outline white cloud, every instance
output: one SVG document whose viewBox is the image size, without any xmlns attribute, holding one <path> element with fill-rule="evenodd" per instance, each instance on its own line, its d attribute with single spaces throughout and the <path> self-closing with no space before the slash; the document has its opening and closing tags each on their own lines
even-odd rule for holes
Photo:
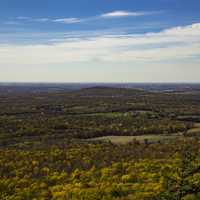
<svg viewBox="0 0 200 200">
<path fill-rule="evenodd" d="M 33 19 L 33 21 L 38 22 L 47 22 L 51 20 L 48 18 L 35 18 L 37 19 Z"/>
<path fill-rule="evenodd" d="M 81 19 L 77 18 L 63 18 L 59 19 L 51 20 L 54 22 L 64 23 L 67 24 L 80 23 L 81 21 Z"/>
<path fill-rule="evenodd" d="M 81 22 L 81 19 L 77 18 L 60 18 L 56 19 L 46 18 L 37 18 L 21 17 L 17 17 L 17 20 L 22 20 L 28 22 L 55 22 L 69 24 L 77 23 Z"/>
<path fill-rule="evenodd" d="M 16 21 L 8 21 L 3 24 L 7 25 L 19 25 L 20 23 Z"/>
<path fill-rule="evenodd" d="M 115 11 L 107 13 L 105 13 L 99 16 L 102 18 L 111 18 L 126 17 L 132 16 L 136 17 L 139 16 L 143 16 L 155 13 L 153 12 L 132 12 L 120 10 L 121 11 Z"/>
<path fill-rule="evenodd" d="M 52 21 L 48 18 L 34 18 L 21 16 L 16 18 L 18 21 L 16 22 L 20 21 L 29 22 L 45 22 Z"/>
<path fill-rule="evenodd" d="M 31 18 L 30 17 L 20 16 L 15 19 L 20 20 L 30 20 Z"/>
</svg>

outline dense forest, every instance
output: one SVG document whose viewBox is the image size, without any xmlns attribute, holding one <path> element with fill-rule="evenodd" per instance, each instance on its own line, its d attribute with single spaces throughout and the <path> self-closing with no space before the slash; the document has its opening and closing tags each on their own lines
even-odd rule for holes
<svg viewBox="0 0 200 200">
<path fill-rule="evenodd" d="M 71 90 L 25 90 L 0 86 L 0 199 L 5 200 L 114 200 L 200 200 L 200 90 L 190 90 L 156 91 L 137 89 L 106 87 L 96 87 Z"/>
</svg>

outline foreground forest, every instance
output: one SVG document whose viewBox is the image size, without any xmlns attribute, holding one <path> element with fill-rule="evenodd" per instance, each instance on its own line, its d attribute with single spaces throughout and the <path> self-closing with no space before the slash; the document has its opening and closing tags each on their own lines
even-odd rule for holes
<svg viewBox="0 0 200 200">
<path fill-rule="evenodd" d="M 200 87 L 195 86 L 195 89 L 153 91 L 149 90 L 106 87 L 96 87 L 71 90 L 63 90 L 56 88 L 49 90 L 22 89 L 8 86 L 0 86 L 0 199 L 5 200 L 123 200 L 200 200 Z M 118 140 L 112 140 L 113 136 Z"/>
</svg>

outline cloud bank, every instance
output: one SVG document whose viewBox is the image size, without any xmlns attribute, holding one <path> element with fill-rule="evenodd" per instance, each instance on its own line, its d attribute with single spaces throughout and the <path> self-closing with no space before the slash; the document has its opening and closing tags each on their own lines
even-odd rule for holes
<svg viewBox="0 0 200 200">
<path fill-rule="evenodd" d="M 118 35 L 114 34 L 95 36 L 79 37 L 75 38 L 68 35 L 68 37 L 50 44 L 44 44 L 40 43 L 32 45 L 16 44 L 0 44 L 0 68 L 1 72 L 0 77 L 3 81 L 5 76 L 11 77 L 11 80 L 22 80 L 16 76 L 22 77 L 26 81 L 34 80 L 45 81 L 51 80 L 60 81 L 107 81 L 111 80 L 116 81 L 121 81 L 123 76 L 127 78 L 125 80 L 133 81 L 154 81 L 156 76 L 158 80 L 166 80 L 171 81 L 184 80 L 200 80 L 200 23 L 196 23 L 190 25 L 170 28 L 159 32 L 140 34 L 122 34 Z"/>
<path fill-rule="evenodd" d="M 93 60 L 97 60 L 107 62 L 131 62 L 138 61 L 142 62 L 147 61 L 158 61 L 179 59 L 190 58 L 200 56 L 200 23 L 196 23 L 191 25 L 167 29 L 157 33 L 134 34 L 130 35 L 106 35 L 88 38 L 68 38 L 50 45 L 46 44 L 24 45 L 0 45 L 0 65 L 32 64 L 39 65 L 53 63 L 81 62 Z"/>
</svg>

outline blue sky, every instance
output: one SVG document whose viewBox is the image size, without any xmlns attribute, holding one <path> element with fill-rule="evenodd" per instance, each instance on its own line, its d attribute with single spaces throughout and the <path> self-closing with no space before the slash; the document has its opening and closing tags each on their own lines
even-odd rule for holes
<svg viewBox="0 0 200 200">
<path fill-rule="evenodd" d="M 200 82 L 200 0 L 195 0 L 107 0 L 61 0 L 57 1 L 49 0 L 0 0 L 0 81 L 33 82 Z"/>
</svg>

